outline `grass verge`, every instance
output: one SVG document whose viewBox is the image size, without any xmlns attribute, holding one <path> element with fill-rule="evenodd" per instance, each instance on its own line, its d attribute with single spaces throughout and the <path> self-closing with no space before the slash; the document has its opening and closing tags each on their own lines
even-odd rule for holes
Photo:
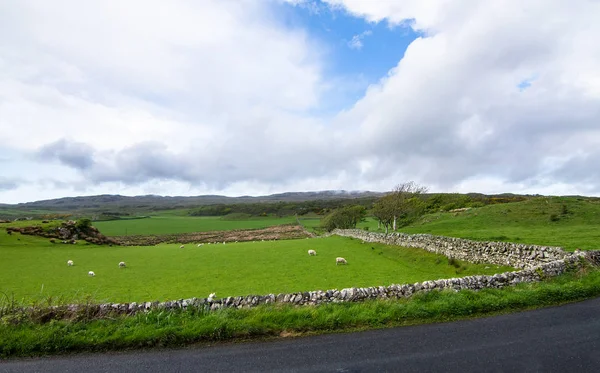
<svg viewBox="0 0 600 373">
<path fill-rule="evenodd" d="M 155 311 L 128 317 L 89 321 L 53 321 L 45 323 L 25 321 L 18 325 L 13 325 L 5 320 L 0 323 L 0 354 L 2 358 L 88 351 L 103 351 L 153 347 L 176 347 L 192 343 L 242 340 L 290 335 L 313 334 L 449 321 L 529 309 L 575 301 L 600 295 L 600 270 L 588 269 L 575 273 L 566 274 L 548 281 L 502 289 L 489 289 L 478 291 L 435 291 L 400 300 L 376 300 L 358 303 L 331 304 L 313 307 L 308 306 L 300 307 L 276 305 L 267 305 L 251 309 L 228 309 L 211 312 L 192 310 L 170 311 Z"/>
</svg>

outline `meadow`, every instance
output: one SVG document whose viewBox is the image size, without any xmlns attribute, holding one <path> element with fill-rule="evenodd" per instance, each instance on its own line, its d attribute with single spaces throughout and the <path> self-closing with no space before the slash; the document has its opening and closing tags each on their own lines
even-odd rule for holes
<svg viewBox="0 0 600 373">
<path fill-rule="evenodd" d="M 294 216 L 285 217 L 256 217 L 240 219 L 230 219 L 226 217 L 199 217 L 183 216 L 167 214 L 162 214 L 138 219 L 123 219 L 93 222 L 94 224 L 104 235 L 111 236 L 142 235 L 153 235 L 196 232 L 219 231 L 242 229 L 257 229 L 297 222 Z"/>
<path fill-rule="evenodd" d="M 573 251 L 578 248 L 585 250 L 600 250 L 600 201 L 585 198 L 571 197 L 538 197 L 526 201 L 485 206 L 462 212 L 442 212 L 426 215 L 411 225 L 399 228 L 398 231 L 412 234 L 423 233 L 464 238 L 482 241 L 502 241 L 562 247 L 566 250 Z M 377 231 L 377 220 L 368 217 L 365 222 L 359 223 L 357 228 Z"/>
<path fill-rule="evenodd" d="M 419 250 L 379 244 L 363 244 L 359 240 L 334 236 L 323 238 L 280 241 L 246 242 L 197 246 L 189 244 L 180 249 L 178 244 L 163 244 L 155 246 L 98 246 L 80 242 L 75 245 L 53 244 L 46 239 L 16 234 L 9 235 L 4 231 L 0 231 L 0 290 L 6 298 L 29 302 L 53 298 L 61 302 L 84 300 L 119 302 L 166 300 L 205 296 L 215 291 L 219 297 L 255 294 L 264 294 L 352 287 L 377 286 L 480 274 L 491 274 L 513 269 L 506 267 L 467 263 L 449 264 L 446 257 Z M 338 255 L 348 259 L 348 265 L 335 265 L 335 259 Z M 316 249 L 318 256 L 308 256 L 307 249 Z M 127 268 L 118 268 L 119 261 L 127 262 Z M 75 266 L 67 267 L 66 260 L 74 260 Z M 87 276 L 89 270 L 95 271 L 96 277 Z"/>
<path fill-rule="evenodd" d="M 0 223 L 0 310 L 10 310 L 13 305 L 37 304 L 41 310 L 45 305 L 72 302 L 133 302 L 203 297 L 214 291 L 219 297 L 373 286 L 503 272 L 512 268 L 461 262 L 451 264 L 446 257 L 419 250 L 371 243 L 336 236 L 296 240 L 195 245 L 163 244 L 155 246 L 99 246 L 79 242 L 75 245 L 53 244 L 47 239 L 17 234 L 8 235 Z M 317 307 L 296 307 L 288 305 L 265 305 L 250 309 L 228 309 L 211 312 L 196 309 L 171 311 L 155 310 L 142 314 L 104 319 L 58 320 L 26 319 L 14 324 L 9 314 L 0 319 L 0 358 L 80 351 L 100 351 L 157 346 L 179 346 L 196 342 L 209 342 L 345 331 L 455 320 L 540 307 L 589 298 L 600 294 L 600 270 L 587 266 L 581 270 L 541 282 L 500 289 L 431 292 L 400 300 L 375 300 L 357 303 L 328 304 Z M 426 215 L 400 231 L 410 233 L 427 233 L 480 240 L 509 241 L 595 250 L 600 239 L 600 203 L 590 199 L 571 197 L 540 197 L 521 202 L 485 206 L 461 212 L 439 212 Z M 95 222 L 105 235 L 167 234 L 219 230 L 258 228 L 296 222 L 295 218 L 251 218 L 191 217 L 182 211 L 165 211 L 149 218 Z M 309 230 L 319 231 L 320 220 L 317 216 L 300 217 L 300 223 Z M 368 217 L 358 228 L 377 231 L 377 221 Z M 337 255 L 348 259 L 348 266 L 335 266 Z M 33 221 L 18 221 L 9 225 L 22 226 L 40 223 Z M 306 254 L 310 248 L 319 254 L 313 258 Z M 127 269 L 118 268 L 119 261 L 127 261 Z M 76 263 L 72 268 L 65 265 L 69 258 Z M 87 276 L 89 270 L 95 271 L 96 277 Z M 60 224 L 52 220 L 48 225 Z"/>
</svg>

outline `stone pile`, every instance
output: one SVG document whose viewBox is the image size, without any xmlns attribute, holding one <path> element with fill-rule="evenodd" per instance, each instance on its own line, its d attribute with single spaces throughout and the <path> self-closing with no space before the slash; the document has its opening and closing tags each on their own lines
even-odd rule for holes
<svg viewBox="0 0 600 373">
<path fill-rule="evenodd" d="M 74 244 L 78 240 L 84 240 L 90 243 L 101 245 L 105 244 L 118 245 L 119 242 L 100 233 L 97 228 L 92 226 L 84 227 L 78 226 L 76 221 L 67 221 L 62 223 L 58 226 L 53 226 L 47 227 L 38 225 L 21 227 L 6 227 L 6 231 L 10 234 L 14 233 L 20 233 L 24 235 L 30 235 L 50 238 L 54 240 L 57 239 L 64 243 L 69 243 Z"/>
</svg>

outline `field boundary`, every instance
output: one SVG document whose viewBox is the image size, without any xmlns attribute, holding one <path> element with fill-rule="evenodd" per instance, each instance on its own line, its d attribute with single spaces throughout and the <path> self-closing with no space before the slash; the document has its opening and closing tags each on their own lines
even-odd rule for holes
<svg viewBox="0 0 600 373">
<path fill-rule="evenodd" d="M 359 239 L 365 242 L 376 242 L 388 245 L 394 245 L 417 248 L 449 257 L 467 261 L 473 263 L 489 263 L 501 265 L 507 265 L 517 268 L 532 268 L 544 264 L 567 258 L 571 254 L 560 247 L 541 246 L 507 242 L 481 241 L 476 241 L 460 238 L 433 235 L 429 234 L 410 234 L 395 232 L 389 234 L 370 232 L 358 229 L 334 229 L 331 234 Z"/>
<path fill-rule="evenodd" d="M 587 263 L 598 264 L 600 257 L 600 251 L 588 252 L 565 253 L 564 258 L 517 271 L 507 272 L 490 275 L 475 275 L 458 278 L 431 280 L 409 284 L 394 284 L 387 286 L 336 289 L 299 292 L 285 294 L 249 295 L 217 299 L 207 298 L 192 298 L 161 302 L 119 303 L 57 305 L 44 308 L 28 307 L 14 307 L 4 313 L 17 323 L 21 320 L 32 319 L 54 320 L 69 319 L 99 319 L 121 315 L 132 315 L 153 310 L 168 310 L 195 309 L 210 311 L 227 308 L 250 308 L 265 304 L 316 305 L 331 303 L 356 302 L 372 299 L 395 299 L 408 298 L 416 294 L 429 292 L 435 290 L 449 290 L 457 292 L 461 290 L 479 290 L 489 288 L 500 288 L 525 283 L 537 282 L 583 268 Z"/>
</svg>

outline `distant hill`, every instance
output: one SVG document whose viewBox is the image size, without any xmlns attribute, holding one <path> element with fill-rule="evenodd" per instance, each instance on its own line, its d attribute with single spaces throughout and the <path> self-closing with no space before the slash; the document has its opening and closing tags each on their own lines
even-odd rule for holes
<svg viewBox="0 0 600 373">
<path fill-rule="evenodd" d="M 151 195 L 135 196 L 107 195 L 68 197 L 2 206 L 5 208 L 25 211 L 32 210 L 67 211 L 123 208 L 134 209 L 161 209 L 186 208 L 205 205 L 271 202 L 300 202 L 305 201 L 350 199 L 382 196 L 383 193 L 367 191 L 331 191 L 299 192 L 289 192 L 264 196 L 251 196 L 231 197 L 216 195 L 184 196 L 165 196 Z"/>
</svg>

